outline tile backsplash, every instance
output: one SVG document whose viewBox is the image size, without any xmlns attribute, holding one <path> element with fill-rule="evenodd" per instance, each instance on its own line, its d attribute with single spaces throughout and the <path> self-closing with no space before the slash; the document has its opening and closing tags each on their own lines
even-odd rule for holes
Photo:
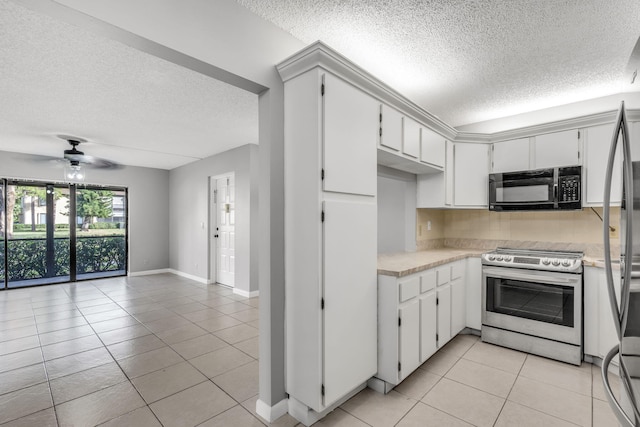
<svg viewBox="0 0 640 427">
<path fill-rule="evenodd" d="M 486 210 L 461 210 L 417 209 L 417 220 L 416 241 L 419 249 L 427 249 L 435 247 L 450 246 L 454 242 L 463 240 L 486 241 L 519 241 L 575 244 L 589 246 L 602 244 L 603 238 L 602 222 L 598 215 L 602 216 L 602 208 L 595 208 L 595 213 L 590 207 L 579 211 L 512 212 L 493 212 Z M 616 230 L 609 235 L 613 239 L 617 239 L 619 235 L 620 207 L 612 207 L 610 216 L 611 224 Z"/>
</svg>

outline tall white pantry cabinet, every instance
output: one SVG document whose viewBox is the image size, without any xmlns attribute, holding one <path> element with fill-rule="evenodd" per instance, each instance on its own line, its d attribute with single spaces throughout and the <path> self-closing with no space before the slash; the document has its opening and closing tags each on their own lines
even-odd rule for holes
<svg viewBox="0 0 640 427">
<path fill-rule="evenodd" d="M 285 118 L 285 196 L 286 388 L 289 395 L 289 410 L 296 418 L 310 422 L 358 390 L 377 371 L 377 139 L 380 103 L 351 84 L 317 65 L 302 67 L 292 61 L 278 66 L 284 82 Z"/>
</svg>

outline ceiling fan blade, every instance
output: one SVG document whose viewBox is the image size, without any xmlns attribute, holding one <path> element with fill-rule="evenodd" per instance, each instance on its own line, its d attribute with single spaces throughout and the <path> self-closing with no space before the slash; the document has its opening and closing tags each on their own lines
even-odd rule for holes
<svg viewBox="0 0 640 427">
<path fill-rule="evenodd" d="M 96 157 L 85 155 L 81 155 L 77 160 L 82 164 L 88 165 L 93 168 L 108 169 L 118 169 L 122 167 L 121 165 L 115 162 L 108 160 Z"/>
<path fill-rule="evenodd" d="M 66 150 L 64 154 L 64 159 L 71 161 L 83 162 L 84 160 L 83 159 L 87 157 L 89 157 L 80 152 L 78 153 L 71 153 L 66 151 L 70 151 L 71 150 Z"/>
</svg>

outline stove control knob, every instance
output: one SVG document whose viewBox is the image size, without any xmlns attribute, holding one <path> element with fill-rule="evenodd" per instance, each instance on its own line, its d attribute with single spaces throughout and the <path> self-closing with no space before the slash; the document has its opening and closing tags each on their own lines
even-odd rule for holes
<svg viewBox="0 0 640 427">
<path fill-rule="evenodd" d="M 567 267 L 569 267 L 571 265 L 571 261 L 568 259 L 564 259 L 562 262 L 562 266 Z"/>
<path fill-rule="evenodd" d="M 543 258 L 542 260 L 542 264 L 545 265 L 549 265 L 551 262 L 552 261 L 548 258 Z"/>
<path fill-rule="evenodd" d="M 489 261 L 493 261 L 495 258 L 495 256 L 491 254 L 487 256 L 487 257 Z"/>
<path fill-rule="evenodd" d="M 503 256 L 499 255 L 496 257 L 497 262 L 498 261 L 502 261 L 503 260 Z"/>
<path fill-rule="evenodd" d="M 559 266 L 560 264 L 560 260 L 558 259 L 553 259 L 552 261 L 552 265 L 555 266 Z"/>
<path fill-rule="evenodd" d="M 512 261 L 512 257 L 510 256 L 505 256 L 504 259 L 506 262 L 510 262 Z"/>
</svg>

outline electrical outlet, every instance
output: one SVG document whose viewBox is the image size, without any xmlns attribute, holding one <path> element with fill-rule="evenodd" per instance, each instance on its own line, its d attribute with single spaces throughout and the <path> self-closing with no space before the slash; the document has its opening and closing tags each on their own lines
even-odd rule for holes
<svg viewBox="0 0 640 427">
<path fill-rule="evenodd" d="M 609 232 L 610 238 L 618 238 L 619 236 L 618 228 L 614 227 L 613 228 L 612 230 L 610 227 L 610 234 Z"/>
<path fill-rule="evenodd" d="M 431 221 L 427 221 L 427 231 L 431 231 Z"/>
</svg>

